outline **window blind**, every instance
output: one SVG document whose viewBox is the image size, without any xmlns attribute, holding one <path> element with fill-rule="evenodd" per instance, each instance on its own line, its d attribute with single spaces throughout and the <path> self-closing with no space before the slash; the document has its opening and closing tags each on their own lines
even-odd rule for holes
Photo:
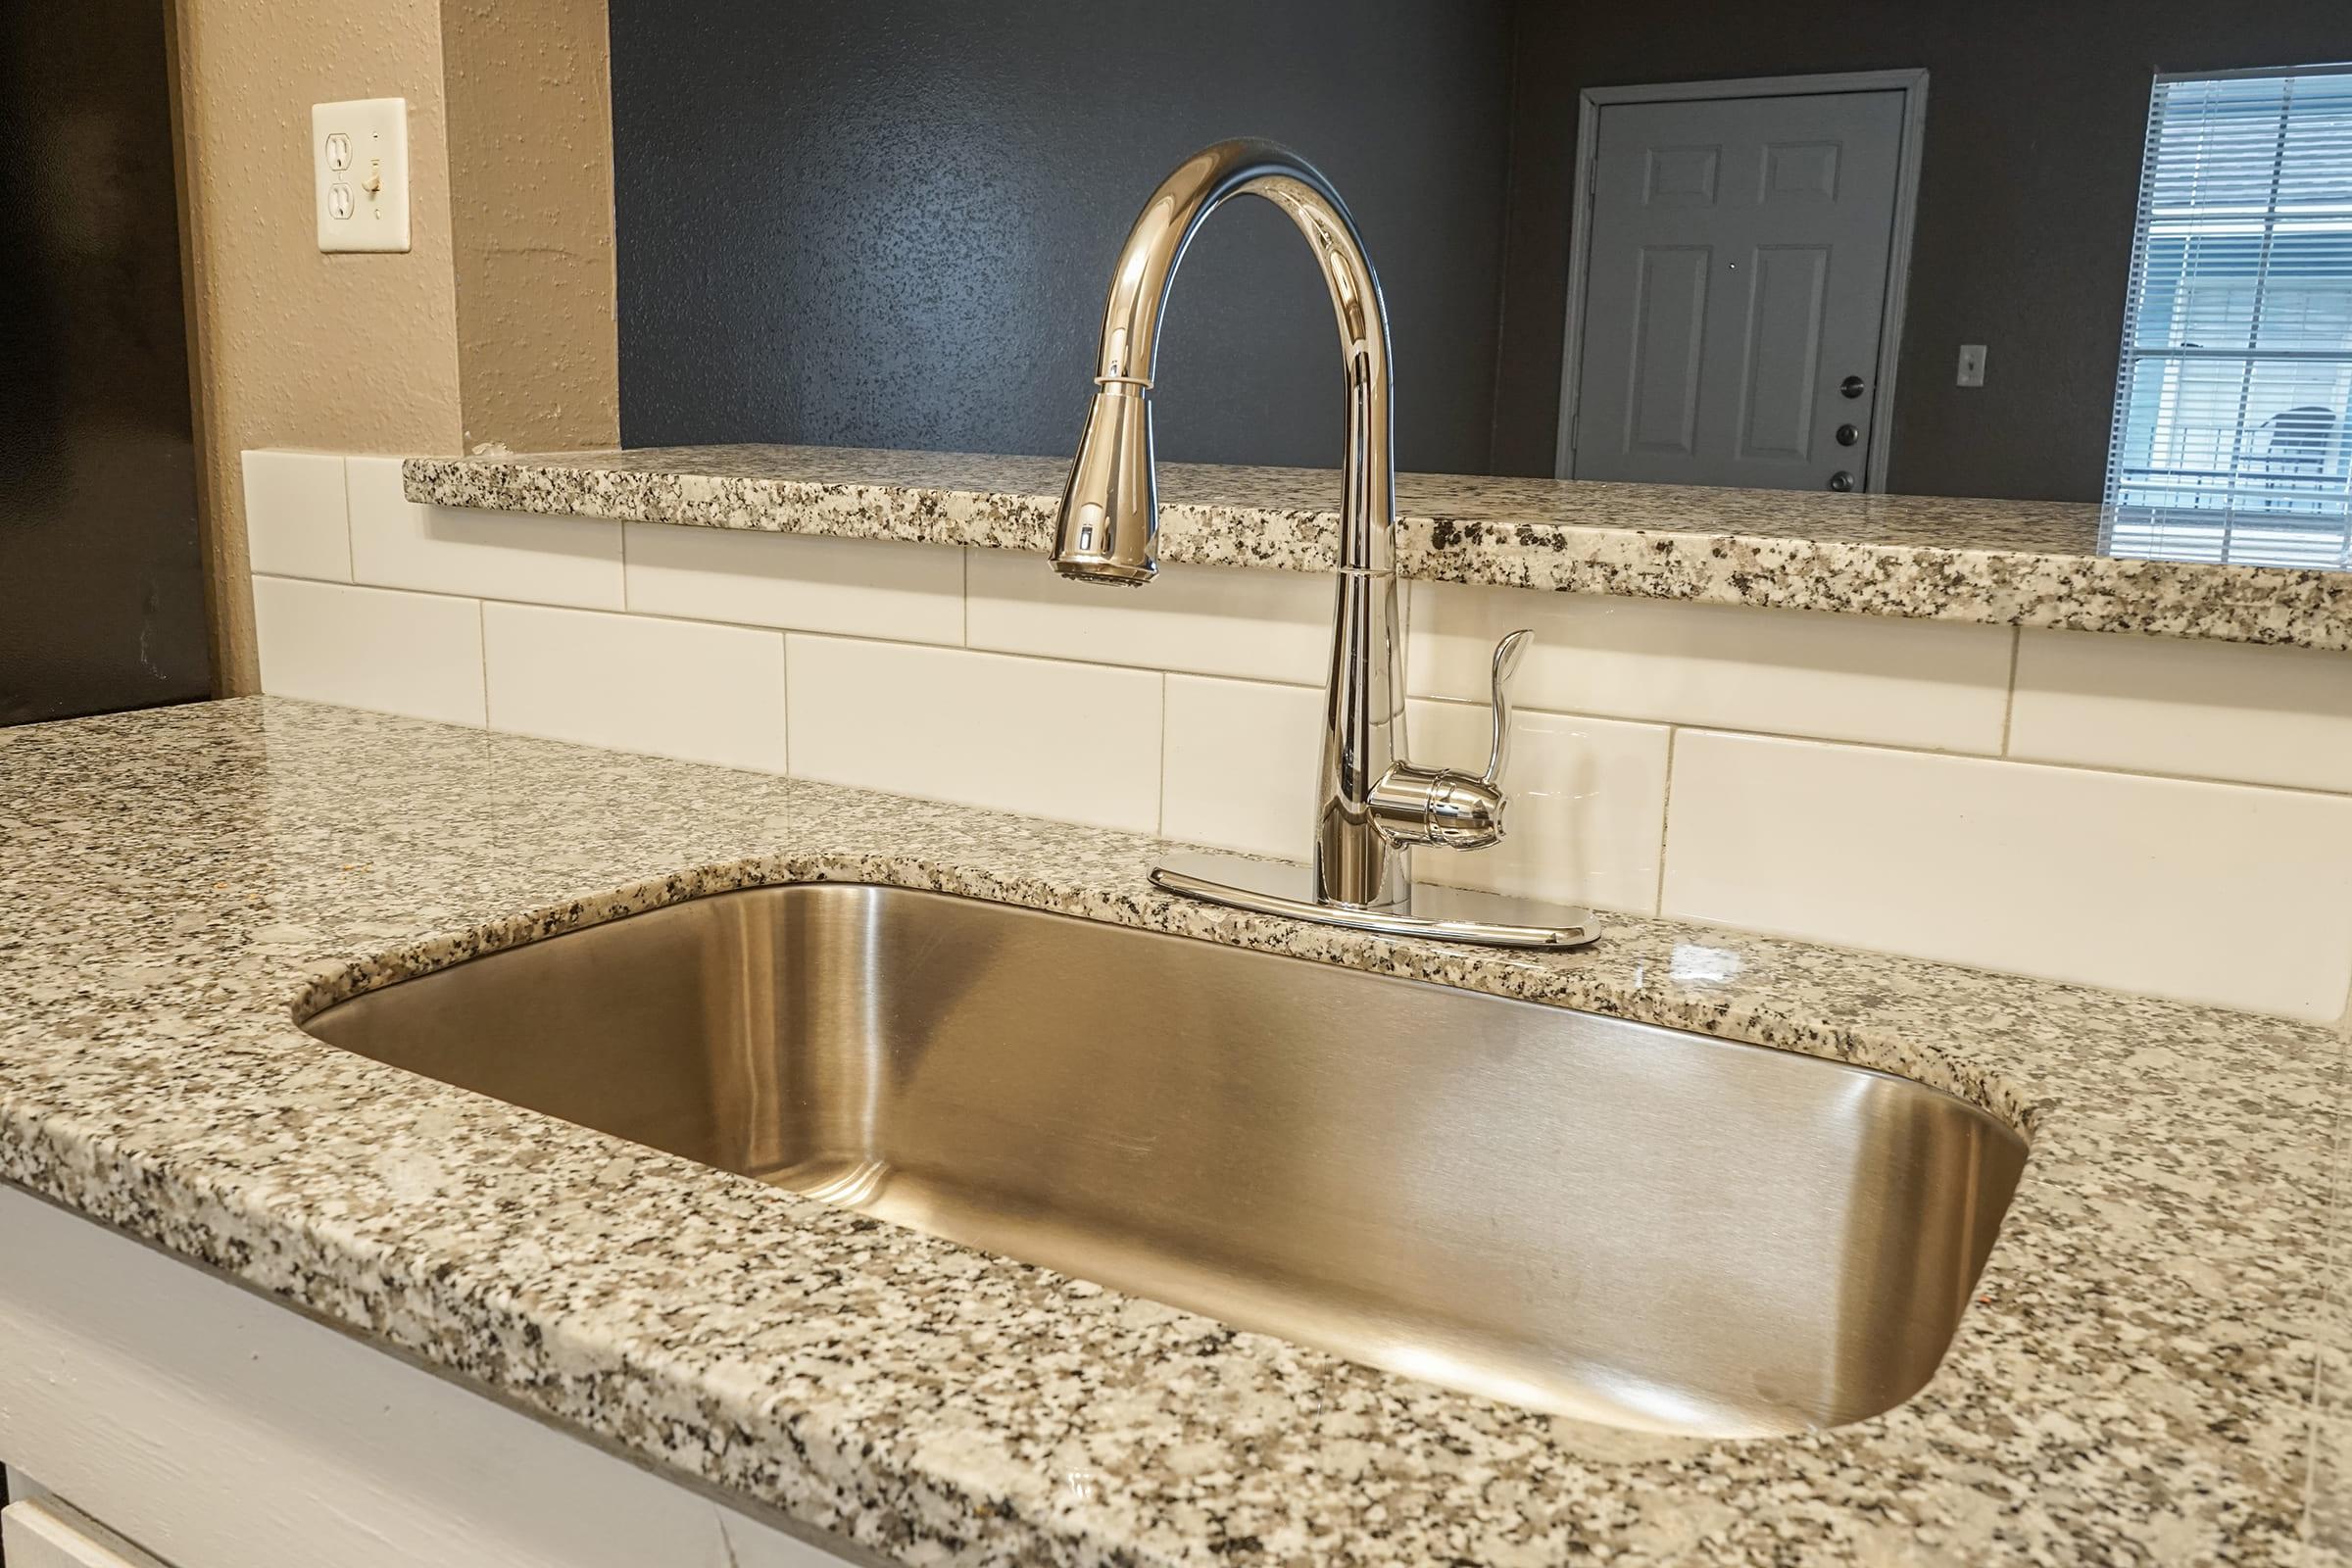
<svg viewBox="0 0 2352 1568">
<path fill-rule="evenodd" d="M 2116 554 L 2283 565 L 2352 567 L 2352 64 L 2212 75 L 2158 77 L 2152 95 L 2131 269 L 2120 384 L 2106 477 L 2109 547 Z"/>
</svg>

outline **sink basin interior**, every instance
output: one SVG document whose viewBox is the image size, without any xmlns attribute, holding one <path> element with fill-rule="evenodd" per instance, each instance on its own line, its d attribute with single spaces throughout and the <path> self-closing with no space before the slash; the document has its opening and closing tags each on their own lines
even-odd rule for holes
<svg viewBox="0 0 2352 1568">
<path fill-rule="evenodd" d="M 951 1239 L 1453 1388 L 1623 1427 L 1709 1436 L 1777 1434 L 1854 1421 L 1891 1408 L 1925 1384 L 1951 1339 L 2023 1165 L 2023 1142 L 1981 1109 L 1903 1079 L 1778 1051 L 945 895 L 841 884 L 760 889 L 689 902 L 508 951 L 350 1000 L 304 1025 L 326 1042 L 442 1081 Z"/>
</svg>

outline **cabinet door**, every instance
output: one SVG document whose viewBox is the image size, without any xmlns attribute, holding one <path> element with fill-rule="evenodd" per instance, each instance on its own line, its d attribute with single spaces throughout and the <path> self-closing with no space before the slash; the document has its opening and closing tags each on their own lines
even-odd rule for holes
<svg viewBox="0 0 2352 1568">
<path fill-rule="evenodd" d="M 19 1501 L 0 1510 L 0 1548 L 4 1548 L 7 1568 L 169 1568 L 161 1560 L 149 1555 L 56 1499 Z"/>
</svg>

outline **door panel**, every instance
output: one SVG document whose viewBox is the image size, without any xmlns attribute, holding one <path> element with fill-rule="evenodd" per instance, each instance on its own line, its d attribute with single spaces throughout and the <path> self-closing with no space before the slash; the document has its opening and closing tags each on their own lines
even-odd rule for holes
<svg viewBox="0 0 2352 1568">
<path fill-rule="evenodd" d="M 1627 450 L 1687 456 L 1693 452 L 1711 253 L 1704 248 L 1663 247 L 1642 253 L 1635 317 L 1637 323 L 1625 442 Z"/>
<path fill-rule="evenodd" d="M 1596 116 L 1585 299 L 1575 303 L 1583 324 L 1573 473 L 1579 478 L 1817 489 L 1860 455 L 1832 441 L 1837 424 L 1885 417 L 1875 385 L 1885 313 L 1905 106 L 1899 90 L 1607 105 Z M 1849 374 L 1863 381 L 1863 397 L 1847 401 L 1838 388 Z"/>
<path fill-rule="evenodd" d="M 1740 393 L 1744 415 L 1740 454 L 1743 460 L 1804 463 L 1811 450 L 1811 430 L 1831 257 L 1827 247 L 1764 247 L 1754 253 L 1746 311 L 1750 329 Z"/>
<path fill-rule="evenodd" d="M 1762 151 L 1758 204 L 1787 207 L 1807 203 L 1822 205 L 1836 202 L 1839 147 L 1835 143 L 1769 143 Z"/>
<path fill-rule="evenodd" d="M 1712 207 L 1716 198 L 1721 153 L 1720 146 L 1653 148 L 1649 150 L 1643 201 L 1648 206 Z"/>
</svg>

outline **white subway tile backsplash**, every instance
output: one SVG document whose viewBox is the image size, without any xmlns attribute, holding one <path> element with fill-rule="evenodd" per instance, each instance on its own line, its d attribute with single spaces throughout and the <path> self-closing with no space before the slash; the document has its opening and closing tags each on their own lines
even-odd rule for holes
<svg viewBox="0 0 2352 1568">
<path fill-rule="evenodd" d="M 1663 904 L 1666 914 L 2310 1019 L 2336 1018 L 2352 982 L 2352 798 L 1706 732 L 1684 732 L 1676 739 Z"/>
<path fill-rule="evenodd" d="M 956 645 L 963 639 L 964 553 L 960 547 L 630 523 L 624 537 L 628 607 L 634 612 L 849 635 Z"/>
<path fill-rule="evenodd" d="M 344 460 L 340 455 L 252 449 L 241 454 L 247 548 L 250 569 L 258 573 L 347 582 L 353 576 Z"/>
<path fill-rule="evenodd" d="M 1169 839 L 1304 861 L 1311 854 L 1323 709 L 1321 689 L 1172 674 L 1167 677 L 1160 832 Z"/>
<path fill-rule="evenodd" d="M 259 575 L 252 579 L 262 689 L 266 693 L 472 725 L 484 723 L 484 685 L 479 604 L 472 600 Z"/>
<path fill-rule="evenodd" d="M 2029 760 L 2352 792 L 2352 657 L 2327 652 L 2105 634 L 2030 630 L 2022 633 L 2009 742 L 2009 755 Z"/>
<path fill-rule="evenodd" d="M 1221 566 L 1167 566 L 1142 590 L 1063 580 L 1039 555 L 976 549 L 970 553 L 966 640 L 972 648 L 1294 684 L 1321 684 L 1327 673 L 1335 583 L 1330 575 Z"/>
<path fill-rule="evenodd" d="M 1162 710 L 1160 673 L 795 633 L 786 633 L 793 771 L 797 776 L 1147 832 L 1158 821 Z"/>
<path fill-rule="evenodd" d="M 364 583 L 530 603 L 619 610 L 624 604 L 620 523 L 607 520 L 419 506 L 402 497 L 398 458 L 351 456 L 347 464 L 354 576 Z"/>
<path fill-rule="evenodd" d="M 1423 880 L 1642 913 L 1656 909 L 1661 837 L 1666 808 L 1669 732 L 1667 727 L 1518 709 L 1502 783 L 1508 798 L 1504 840 L 1484 850 L 1462 853 L 1434 850 L 1416 851 L 1415 875 Z M 1414 699 L 1407 705 L 1414 760 L 1476 773 L 1484 769 L 1492 736 L 1487 705 Z"/>
<path fill-rule="evenodd" d="M 1517 700 L 1547 710 L 1988 754 L 2000 749 L 2013 635 L 2009 628 L 1529 591 L 1515 588 L 1415 583 L 1407 688 L 1415 695 L 1484 700 L 1494 644 L 1522 625 L 1536 632 L 1518 672 Z"/>
<path fill-rule="evenodd" d="M 787 767 L 783 634 L 729 626 L 491 602 L 482 607 L 490 726 L 505 731 L 776 772 Z"/>
<path fill-rule="evenodd" d="M 1517 681 L 1507 838 L 1483 853 L 1423 852 L 1415 869 L 1428 880 L 1786 932 L 1801 937 L 2318 1019 L 2342 1010 L 2352 963 L 2352 659 L 2306 652 L 1415 583 L 1407 654 L 1414 759 L 1472 769 L 1484 762 L 1492 643 L 1522 624 L 1538 632 Z M 1299 859 L 1308 856 L 1333 579 L 1268 570 L 1175 566 L 1140 594 L 1062 582 L 1033 554 L 424 509 L 400 499 L 397 460 L 261 450 L 245 454 L 245 485 L 265 690 L 1022 811 Z"/>
</svg>

